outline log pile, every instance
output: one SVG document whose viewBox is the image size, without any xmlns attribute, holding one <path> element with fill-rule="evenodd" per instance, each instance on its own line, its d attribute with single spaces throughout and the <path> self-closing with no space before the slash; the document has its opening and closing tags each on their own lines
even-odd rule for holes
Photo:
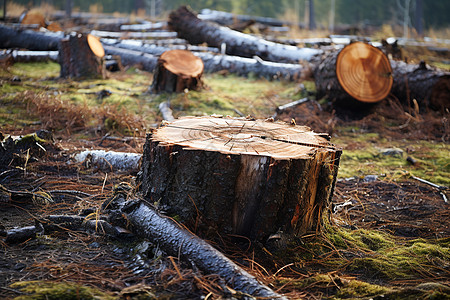
<svg viewBox="0 0 450 300">
<path fill-rule="evenodd" d="M 289 234 L 301 235 L 309 231 L 319 230 L 329 213 L 330 203 L 336 177 L 341 151 L 328 142 L 322 135 L 314 133 L 307 127 L 257 120 L 207 117 L 209 118 L 183 118 L 170 123 L 148 136 L 144 150 L 140 180 L 144 197 L 152 202 L 158 202 L 162 209 L 170 215 L 176 216 L 192 230 L 200 232 L 202 237 L 218 234 L 235 234 L 262 240 L 280 230 Z"/>
</svg>

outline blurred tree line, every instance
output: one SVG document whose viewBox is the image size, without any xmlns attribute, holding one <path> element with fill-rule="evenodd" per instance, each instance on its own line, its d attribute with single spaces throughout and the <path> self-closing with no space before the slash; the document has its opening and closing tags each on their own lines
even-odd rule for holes
<svg viewBox="0 0 450 300">
<path fill-rule="evenodd" d="M 362 24 L 379 26 L 383 24 L 402 25 L 406 21 L 410 27 L 417 27 L 417 22 L 422 22 L 424 28 L 436 28 L 450 26 L 450 20 L 448 14 L 450 10 L 450 0 L 435 0 L 431 1 L 419 0 L 373 0 L 369 1 L 353 0 L 233 0 L 134 0 L 127 1 L 121 0 L 100 0 L 96 1 L 88 0 L 17 0 L 13 2 L 27 6 L 38 6 L 45 2 L 58 9 L 65 10 L 66 4 L 71 1 L 74 10 L 89 11 L 95 5 L 96 9 L 109 13 L 115 12 L 130 13 L 145 10 L 148 16 L 161 15 L 182 5 L 189 5 L 192 9 L 199 11 L 204 8 L 208 8 L 242 14 L 281 18 L 290 18 L 291 20 L 303 22 L 308 15 L 309 1 L 314 7 L 314 18 L 317 25 L 328 28 L 331 22 L 338 24 Z M 407 9 L 409 18 L 405 19 L 405 11 Z"/>
</svg>

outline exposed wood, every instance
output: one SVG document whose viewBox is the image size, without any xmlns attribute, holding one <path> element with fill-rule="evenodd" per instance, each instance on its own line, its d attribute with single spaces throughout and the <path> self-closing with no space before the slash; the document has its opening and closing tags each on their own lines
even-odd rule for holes
<svg viewBox="0 0 450 300">
<path fill-rule="evenodd" d="M 329 208 L 341 151 L 328 142 L 321 134 L 314 133 L 307 127 L 257 120 L 206 117 L 204 118 L 185 118 L 179 119 L 157 130 L 153 134 L 148 136 L 144 150 L 141 181 L 143 194 L 151 201 L 160 201 L 161 206 L 170 214 L 176 215 L 190 228 L 206 235 L 223 234 L 238 234 L 254 239 L 264 239 L 279 230 L 287 233 L 300 235 L 312 230 L 319 230 L 328 215 Z"/>
<path fill-rule="evenodd" d="M 181 92 L 186 89 L 191 90 L 199 90 L 202 86 L 201 76 L 204 70 L 204 66 L 202 60 L 194 55 L 190 51 L 184 50 L 170 50 L 163 53 L 159 58 L 152 85 L 152 90 L 155 92 Z"/>
<path fill-rule="evenodd" d="M 93 35 L 85 35 L 73 33 L 67 38 L 62 40 L 59 52 L 59 56 L 61 68 L 61 72 L 60 73 L 62 78 L 86 78 L 105 77 L 105 67 L 103 59 L 104 53 L 103 47 L 99 41 Z"/>
<path fill-rule="evenodd" d="M 317 91 L 317 97 L 320 98 L 326 96 L 331 100 L 343 103 L 350 102 L 349 99 L 355 99 L 360 102 L 367 103 L 374 103 L 380 101 L 386 97 L 391 90 L 393 81 L 392 75 L 392 70 L 387 57 L 382 51 L 370 45 L 360 42 L 355 42 L 347 46 L 340 51 L 328 53 L 315 68 L 314 75 Z"/>
<path fill-rule="evenodd" d="M 429 67 L 423 62 L 417 65 L 415 64 L 408 64 L 404 62 L 391 60 L 391 64 L 393 68 L 393 73 L 394 81 L 392 91 L 393 94 L 405 103 L 412 103 L 412 99 L 416 99 L 422 108 L 429 107 L 440 110 L 444 110 L 449 107 L 450 91 L 450 73 L 443 70 L 435 69 Z"/>
<path fill-rule="evenodd" d="M 3 48 L 7 49 L 12 48 L 21 48 L 30 50 L 43 51 L 48 51 L 59 50 L 59 45 L 61 40 L 65 35 L 62 33 L 54 33 L 52 32 L 44 33 L 27 30 L 14 29 L 10 27 L 0 24 L 0 44 Z"/>
<path fill-rule="evenodd" d="M 21 24 L 29 25 L 30 24 L 35 24 L 39 26 L 40 27 L 46 27 L 46 23 L 44 15 L 41 12 L 34 10 L 24 13 L 21 17 Z"/>
<path fill-rule="evenodd" d="M 216 24 L 200 20 L 188 9 L 184 5 L 177 10 L 172 12 L 169 17 L 169 27 L 174 31 L 178 32 L 178 36 L 187 40 L 192 44 L 197 44 L 206 43 L 210 46 L 220 48 L 224 43 L 226 46 L 226 54 L 247 57 L 252 57 L 257 56 L 264 60 L 279 62 L 293 62 L 297 63 L 303 60 L 309 60 L 315 55 L 321 53 L 320 50 L 308 48 L 299 48 L 294 46 L 278 44 L 253 36 L 232 30 L 226 27 L 222 27 Z"/>
<path fill-rule="evenodd" d="M 170 218 L 162 216 L 158 213 L 145 201 L 141 201 L 135 198 L 128 201 L 127 195 L 121 193 L 108 203 L 107 208 L 117 211 L 126 218 L 128 224 L 130 224 L 135 234 L 145 237 L 157 245 L 165 252 L 169 255 L 179 257 L 193 264 L 202 271 L 208 274 L 218 275 L 225 280 L 226 285 L 234 290 L 251 295 L 260 299 L 282 299 L 287 300 L 287 298 L 273 291 L 268 287 L 261 283 L 254 277 L 233 262 L 205 241 L 185 229 Z"/>
</svg>

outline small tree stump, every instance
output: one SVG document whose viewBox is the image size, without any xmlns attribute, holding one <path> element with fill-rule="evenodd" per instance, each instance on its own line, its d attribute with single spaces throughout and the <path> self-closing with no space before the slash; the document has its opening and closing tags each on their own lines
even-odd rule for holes
<svg viewBox="0 0 450 300">
<path fill-rule="evenodd" d="M 194 55 L 189 50 L 170 50 L 163 53 L 158 60 L 158 63 L 156 68 L 152 85 L 152 90 L 157 93 L 162 92 L 181 92 L 186 89 L 193 90 L 199 90 L 202 86 L 201 77 L 203 73 L 204 67 L 202 60 Z"/>
<path fill-rule="evenodd" d="M 317 90 L 318 98 L 327 97 L 331 100 L 353 104 L 358 102 L 367 103 L 375 103 L 380 101 L 386 97 L 390 92 L 393 84 L 392 71 L 389 60 L 385 54 L 380 50 L 368 44 L 361 42 L 356 42 L 348 45 L 340 51 L 329 53 L 316 68 L 314 74 Z M 358 100 L 356 101 L 348 101 L 352 99 Z"/>
<path fill-rule="evenodd" d="M 103 60 L 105 53 L 102 45 L 98 38 L 90 34 L 86 35 L 73 33 L 67 38 L 62 40 L 60 46 L 59 57 L 61 68 L 60 74 L 62 78 L 88 78 L 105 77 L 105 68 Z"/>
<path fill-rule="evenodd" d="M 147 138 L 144 148 L 142 168 L 140 179 L 144 197 L 153 203 L 157 202 L 163 210 L 172 216 L 176 216 L 192 230 L 203 236 L 208 236 L 212 233 L 242 235 L 254 239 L 263 239 L 281 230 L 287 233 L 301 235 L 309 231 L 319 230 L 329 214 L 330 204 L 336 178 L 341 150 L 333 146 L 323 135 L 312 132 L 308 127 L 258 120 L 207 117 L 203 118 L 188 117 L 176 120 L 150 134 Z"/>
</svg>

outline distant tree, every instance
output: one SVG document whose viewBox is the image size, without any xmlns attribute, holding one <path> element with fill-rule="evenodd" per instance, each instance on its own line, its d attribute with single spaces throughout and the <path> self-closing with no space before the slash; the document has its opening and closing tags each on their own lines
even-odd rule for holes
<svg viewBox="0 0 450 300">
<path fill-rule="evenodd" d="M 315 18 L 314 5 L 314 0 L 309 0 L 309 29 L 311 30 L 315 30 L 316 28 Z"/>
<path fill-rule="evenodd" d="M 418 34 L 421 36 L 423 35 L 423 5 L 422 0 L 416 0 L 415 19 L 415 28 Z"/>
</svg>

